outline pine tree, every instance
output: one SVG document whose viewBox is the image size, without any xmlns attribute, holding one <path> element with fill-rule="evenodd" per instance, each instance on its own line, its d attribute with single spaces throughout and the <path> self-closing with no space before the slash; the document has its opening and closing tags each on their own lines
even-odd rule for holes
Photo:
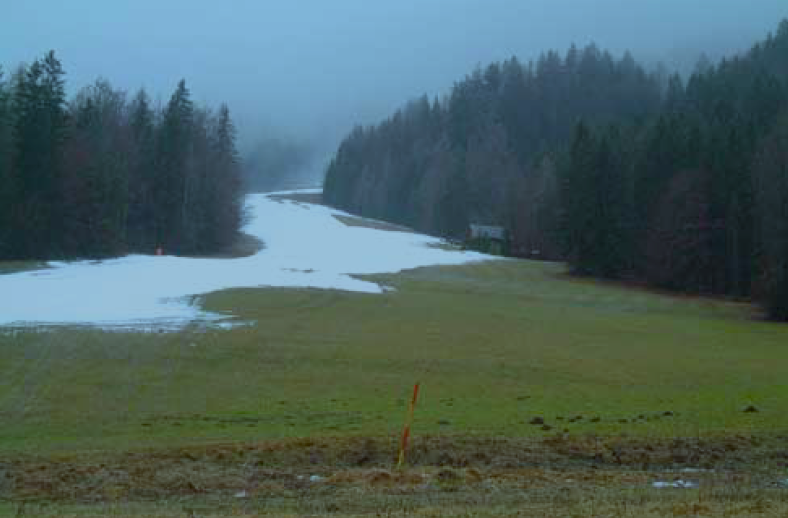
<svg viewBox="0 0 788 518">
<path fill-rule="evenodd" d="M 64 210 L 60 188 L 62 153 L 67 124 L 65 105 L 64 72 L 54 53 L 50 52 L 43 60 L 37 60 L 20 75 L 14 96 L 13 116 L 15 140 L 15 153 L 18 169 L 18 193 L 20 197 L 18 254 L 25 257 L 48 257 L 62 255 L 61 245 Z"/>
<path fill-rule="evenodd" d="M 5 80 L 2 68 L 0 68 L 0 258 L 11 256 L 13 247 L 13 214 L 12 210 L 14 198 L 13 189 L 13 172 L 12 149 L 13 145 L 11 129 L 12 125 L 9 87 Z"/>
<path fill-rule="evenodd" d="M 627 184 L 620 157 L 621 135 L 617 128 L 611 127 L 605 135 L 597 137 L 583 122 L 577 128 L 563 184 L 564 229 L 567 243 L 566 254 L 574 270 L 580 274 L 607 277 L 617 277 L 626 271 L 629 265 L 629 244 Z"/>
<path fill-rule="evenodd" d="M 149 96 L 144 90 L 140 90 L 135 96 L 129 107 L 129 118 L 132 146 L 129 169 L 129 211 L 126 233 L 131 249 L 142 250 L 152 254 L 157 245 L 156 240 L 154 189 L 156 182 L 156 123 Z"/>
<path fill-rule="evenodd" d="M 574 271 L 581 274 L 594 274 L 594 247 L 592 233 L 595 213 L 592 181 L 596 172 L 596 156 L 598 144 L 591 131 L 583 121 L 577 126 L 569 155 L 569 161 L 562 175 L 561 188 L 562 218 L 562 229 L 564 237 L 564 254 Z"/>
<path fill-rule="evenodd" d="M 227 246 L 236 236 L 236 231 L 240 228 L 242 211 L 240 191 L 241 184 L 238 152 L 236 146 L 236 130 L 227 105 L 222 105 L 219 110 L 214 139 L 215 172 L 208 187 L 211 194 L 211 218 L 213 222 L 213 229 L 211 241 L 216 246 Z"/>
<path fill-rule="evenodd" d="M 153 201 L 156 212 L 154 233 L 157 244 L 165 247 L 168 251 L 176 253 L 183 250 L 186 239 L 185 235 L 190 199 L 191 180 L 190 175 L 191 142 L 194 108 L 185 81 L 181 80 L 164 111 L 158 138 L 156 163 L 157 169 L 156 183 L 153 187 Z"/>
<path fill-rule="evenodd" d="M 756 293 L 771 319 L 783 321 L 788 321 L 788 114 L 784 114 L 779 125 L 765 142 L 758 154 L 755 165 L 757 188 L 758 215 L 761 232 L 761 260 L 759 266 L 759 278 Z"/>
<path fill-rule="evenodd" d="M 69 255 L 103 257 L 125 253 L 128 240 L 126 234 L 129 209 L 129 165 L 134 151 L 129 145 L 125 129 L 125 94 L 114 90 L 106 81 L 99 80 L 93 85 L 81 90 L 71 105 L 73 122 L 69 141 L 66 173 L 64 177 L 64 193 L 69 211 L 66 220 L 66 236 L 69 242 L 66 248 Z"/>
</svg>

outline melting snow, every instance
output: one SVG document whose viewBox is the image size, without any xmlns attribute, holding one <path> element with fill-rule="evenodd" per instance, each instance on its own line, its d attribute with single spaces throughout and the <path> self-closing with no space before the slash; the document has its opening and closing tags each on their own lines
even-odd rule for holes
<svg viewBox="0 0 788 518">
<path fill-rule="evenodd" d="M 689 489 L 698 487 L 697 483 L 692 481 L 676 480 L 678 481 L 668 482 L 659 481 L 652 484 L 654 488 L 678 488 Z"/>
<path fill-rule="evenodd" d="M 251 218 L 244 231 L 264 241 L 266 247 L 252 257 L 233 259 L 202 259 L 175 257 L 131 256 L 102 262 L 90 261 L 49 263 L 49 269 L 0 276 L 0 327 L 32 327 L 52 325 L 83 325 L 130 330 L 177 330 L 190 323 L 198 322 L 227 327 L 232 316 L 205 312 L 198 307 L 199 295 L 231 288 L 254 287 L 306 287 L 382 294 L 387 289 L 374 283 L 352 278 L 353 274 L 392 273 L 420 266 L 461 264 L 488 258 L 481 254 L 445 250 L 434 247 L 441 241 L 423 235 L 347 226 L 332 216 L 344 213 L 325 207 L 275 199 L 267 195 L 251 195 L 246 199 Z"/>
</svg>

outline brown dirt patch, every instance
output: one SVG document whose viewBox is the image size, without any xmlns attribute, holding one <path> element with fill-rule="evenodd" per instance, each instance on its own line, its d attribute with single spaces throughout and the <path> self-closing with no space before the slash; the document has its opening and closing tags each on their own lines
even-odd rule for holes
<svg viewBox="0 0 788 518">
<path fill-rule="evenodd" d="M 393 470 L 396 458 L 396 438 L 303 439 L 253 444 L 232 444 L 176 449 L 47 457 L 25 456 L 0 459 L 0 500 L 14 501 L 29 500 L 93 502 L 186 497 L 198 495 L 230 495 L 242 490 L 254 494 L 287 494 L 316 487 L 313 476 L 321 486 L 343 486 L 404 489 L 429 485 L 463 487 L 496 481 L 505 485 L 549 487 L 569 479 L 582 484 L 646 484 L 653 473 L 675 473 L 677 478 L 689 468 L 690 476 L 712 478 L 724 475 L 726 483 L 738 478 L 771 480 L 773 473 L 783 473 L 788 462 L 788 453 L 782 449 L 786 438 L 733 437 L 701 440 L 695 439 L 651 440 L 619 438 L 565 438 L 559 435 L 542 440 L 526 439 L 436 436 L 415 438 L 409 456 L 409 470 Z"/>
</svg>

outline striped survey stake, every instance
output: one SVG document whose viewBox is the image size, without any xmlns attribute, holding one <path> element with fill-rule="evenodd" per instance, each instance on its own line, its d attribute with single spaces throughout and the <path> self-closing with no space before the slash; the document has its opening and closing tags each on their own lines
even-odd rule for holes
<svg viewBox="0 0 788 518">
<path fill-rule="evenodd" d="M 415 409 L 419 392 L 420 384 L 416 383 L 414 386 L 412 398 L 409 404 L 401 439 L 398 464 L 398 468 L 402 468 L 405 462 L 409 439 L 411 426 L 413 422 Z"/>
</svg>

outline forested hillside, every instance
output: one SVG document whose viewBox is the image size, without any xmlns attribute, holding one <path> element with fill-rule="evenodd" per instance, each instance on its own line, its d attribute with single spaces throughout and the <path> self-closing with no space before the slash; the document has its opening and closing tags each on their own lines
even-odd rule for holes
<svg viewBox="0 0 788 518">
<path fill-rule="evenodd" d="M 499 224 L 511 227 L 518 235 L 516 248 L 524 254 L 536 249 L 550 257 L 556 258 L 556 151 L 569 140 L 579 117 L 600 124 L 624 120 L 641 120 L 657 112 L 660 105 L 660 77 L 650 76 L 628 55 L 618 60 L 592 45 L 582 50 L 573 47 L 564 58 L 555 52 L 546 53 L 535 63 L 522 64 L 515 59 L 478 70 L 455 86 L 447 98 L 430 102 L 426 97 L 413 102 L 377 127 L 357 128 L 342 144 L 328 170 L 325 187 L 326 200 L 347 210 L 408 225 L 430 233 L 453 236 L 464 235 L 469 222 Z"/>
<path fill-rule="evenodd" d="M 470 223 L 499 224 L 511 229 L 515 255 L 567 260 L 576 273 L 612 278 L 638 279 L 676 290 L 750 297 L 754 295 L 775 319 L 788 320 L 788 21 L 783 21 L 777 32 L 748 52 L 715 65 L 702 63 L 688 80 L 662 73 L 647 73 L 628 54 L 619 60 L 591 45 L 581 51 L 574 47 L 564 56 L 549 51 L 536 62 L 523 65 L 515 59 L 477 71 L 459 83 L 444 100 L 416 100 L 376 127 L 356 128 L 341 145 L 328 170 L 324 188 L 327 202 L 355 213 L 405 224 L 436 235 L 462 236 Z"/>
<path fill-rule="evenodd" d="M 238 236 L 242 208 L 240 175 L 235 144 L 235 130 L 226 105 L 215 112 L 194 105 L 183 80 L 165 106 L 156 108 L 143 90 L 130 99 L 103 79 L 81 90 L 70 102 L 66 97 L 63 67 L 52 52 L 41 59 L 18 69 L 9 77 L 0 74 L 0 259 L 41 259 L 115 256 L 129 252 L 153 253 L 158 247 L 171 254 L 197 254 L 219 250 Z"/>
</svg>

